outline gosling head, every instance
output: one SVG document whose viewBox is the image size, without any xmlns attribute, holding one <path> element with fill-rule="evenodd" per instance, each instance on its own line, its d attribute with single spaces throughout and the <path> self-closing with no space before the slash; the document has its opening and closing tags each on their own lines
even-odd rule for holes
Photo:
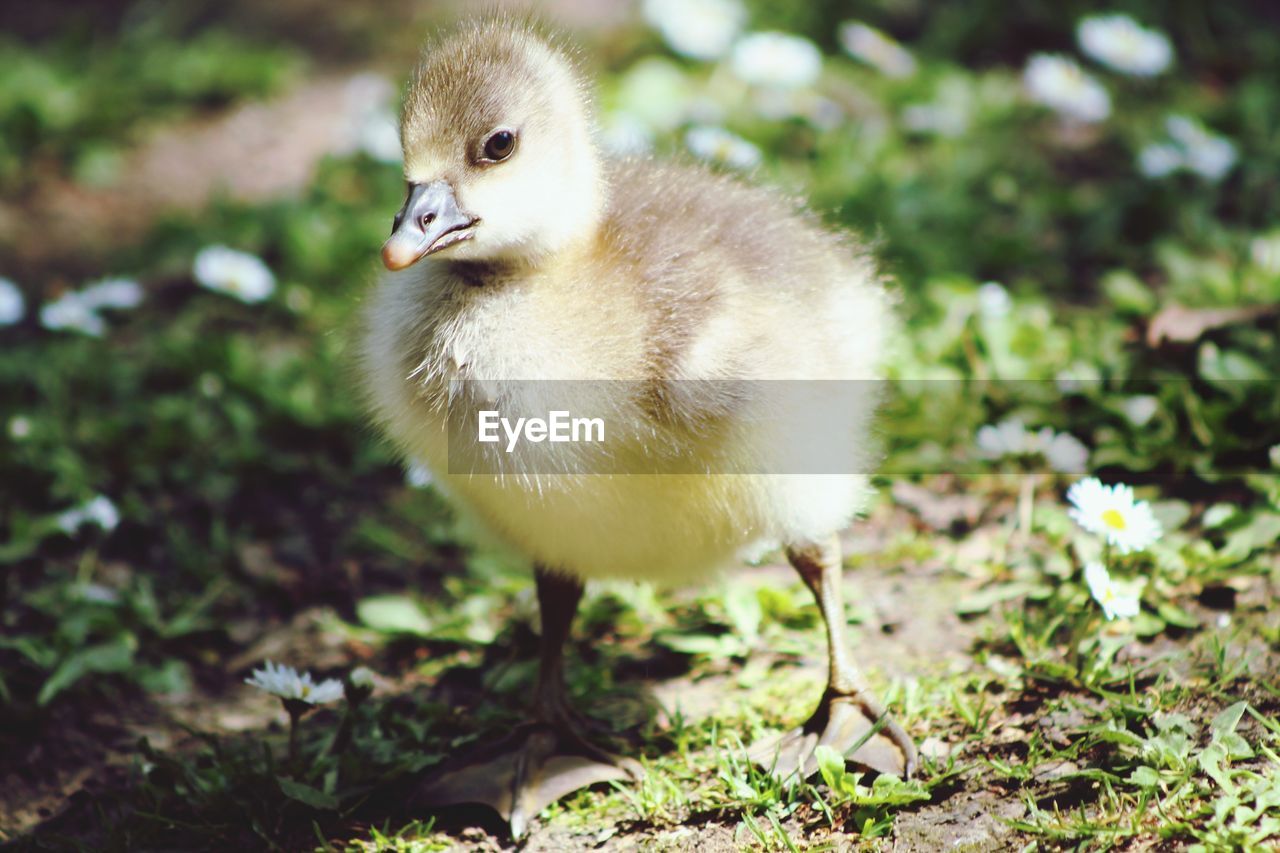
<svg viewBox="0 0 1280 853">
<path fill-rule="evenodd" d="M 585 88 L 566 55 L 525 27 L 501 20 L 468 25 L 428 48 L 405 97 L 400 128 L 408 195 L 381 253 L 385 265 L 392 271 L 405 268 L 436 252 L 456 260 L 482 261 L 525 260 L 560 250 L 594 232 L 602 203 L 601 169 L 592 139 L 592 125 Z"/>
</svg>

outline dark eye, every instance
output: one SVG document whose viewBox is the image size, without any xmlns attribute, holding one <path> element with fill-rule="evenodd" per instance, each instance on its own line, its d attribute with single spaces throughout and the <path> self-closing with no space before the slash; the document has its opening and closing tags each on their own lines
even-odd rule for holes
<svg viewBox="0 0 1280 853">
<path fill-rule="evenodd" d="M 516 137 L 512 131 L 506 130 L 499 130 L 491 135 L 485 142 L 483 155 L 486 160 L 496 162 L 504 160 L 514 152 Z"/>
</svg>

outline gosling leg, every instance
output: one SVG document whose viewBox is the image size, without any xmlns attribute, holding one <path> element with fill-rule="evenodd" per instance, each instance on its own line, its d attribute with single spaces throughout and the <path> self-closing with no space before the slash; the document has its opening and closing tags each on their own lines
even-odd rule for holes
<svg viewBox="0 0 1280 853">
<path fill-rule="evenodd" d="M 579 789 L 607 781 L 637 778 L 642 771 L 636 762 L 615 757 L 591 743 L 580 733 L 586 722 L 571 705 L 564 681 L 564 647 L 583 592 L 582 583 L 539 568 L 535 573 L 542 625 L 539 670 L 534 692 L 532 720 L 516 728 L 509 736 L 471 755 L 428 782 L 416 795 L 414 805 L 431 808 L 463 803 L 488 804 L 509 823 L 513 839 L 522 838 L 531 820 L 547 805 Z"/>
<path fill-rule="evenodd" d="M 752 750 L 752 758 L 781 779 L 806 778 L 817 771 L 816 746 L 827 745 L 844 753 L 849 761 L 875 771 L 905 778 L 913 774 L 918 760 L 914 743 L 897 722 L 889 717 L 850 655 L 845 634 L 840 546 L 836 535 L 822 542 L 798 544 L 787 548 L 787 557 L 813 594 L 821 612 L 827 634 L 829 670 L 827 686 L 816 710 L 804 725 L 760 745 Z M 871 733 L 877 722 L 884 719 L 879 731 Z"/>
</svg>

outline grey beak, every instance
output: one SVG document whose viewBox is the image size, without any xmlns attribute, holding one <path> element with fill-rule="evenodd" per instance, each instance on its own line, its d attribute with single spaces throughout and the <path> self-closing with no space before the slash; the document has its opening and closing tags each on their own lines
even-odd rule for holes
<svg viewBox="0 0 1280 853">
<path fill-rule="evenodd" d="M 437 180 L 427 184 L 410 184 L 408 196 L 404 205 L 394 219 L 392 233 L 382 248 L 381 255 L 385 266 L 392 271 L 409 267 L 423 257 L 469 238 L 474 234 L 473 226 L 479 222 L 478 218 L 464 212 L 459 207 L 452 187 L 446 180 Z"/>
</svg>

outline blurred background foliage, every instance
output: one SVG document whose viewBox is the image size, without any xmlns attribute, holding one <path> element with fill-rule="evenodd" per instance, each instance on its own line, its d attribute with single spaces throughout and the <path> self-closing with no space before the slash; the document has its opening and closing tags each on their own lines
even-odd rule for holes
<svg viewBox="0 0 1280 853">
<path fill-rule="evenodd" d="M 18 739 L 39 730 L 69 696 L 120 696 L 224 685 L 223 660 L 244 646 L 243 624 L 284 619 L 309 604 L 326 603 L 357 624 L 357 600 L 415 584 L 438 593 L 423 606 L 442 625 L 481 586 L 442 582 L 459 560 L 455 524 L 435 496 L 406 486 L 400 465 L 364 426 L 346 338 L 376 269 L 376 251 L 402 198 L 402 179 L 378 127 L 358 127 L 290 193 L 248 198 L 215 189 L 183 206 L 133 210 L 128 238 L 108 224 L 81 241 L 50 197 L 80 212 L 134 191 L 135 151 L 172 127 L 202 127 L 216 115 L 335 74 L 386 74 L 392 86 L 365 86 L 371 104 L 352 121 L 391 123 L 394 97 L 430 24 L 458 11 L 422 3 L 280 4 L 115 1 L 0 6 L 0 273 L 15 282 L 27 310 L 0 335 L 0 731 Z M 1202 566 L 1221 573 L 1280 536 L 1280 404 L 1275 306 L 1280 298 L 1280 6 L 1267 2 L 996 2 L 751 0 L 744 28 L 799 34 L 823 51 L 816 82 L 778 95 L 735 78 L 727 63 L 680 56 L 629 3 L 581 16 L 587 62 L 597 70 L 604 137 L 623 148 L 691 158 L 692 129 L 712 125 L 737 137 L 755 179 L 806 196 L 825 219 L 864 235 L 893 279 L 905 324 L 896 353 L 886 469 L 896 476 L 1022 470 L 1023 462 L 977 453 L 976 431 L 1008 418 L 1074 435 L 1089 450 L 1088 472 L 1160 486 L 1185 518 L 1219 506 L 1199 530 L 1201 554 L 1228 553 Z M 1080 57 L 1075 30 L 1081 17 L 1119 10 L 1166 34 L 1175 49 L 1172 68 L 1154 77 L 1126 76 Z M 1103 121 L 1074 123 L 1027 98 L 1023 68 L 1040 51 L 1074 56 L 1108 90 L 1113 108 Z M 1139 165 L 1143 150 L 1167 137 L 1169 116 L 1188 116 L 1234 146 L 1235 160 L 1218 179 L 1183 170 L 1148 176 Z M 198 285 L 191 271 L 198 250 L 219 243 L 258 255 L 274 273 L 276 289 L 264 302 L 247 303 Z M 138 308 L 102 310 L 104 334 L 49 328 L 40 309 L 105 275 L 130 277 L 146 294 Z M 840 27 L 856 19 L 891 35 L 914 57 L 915 72 L 895 77 L 849 55 Z M 65 512 L 103 495 L 118 509 L 118 524 L 67 525 Z M 460 634 L 492 635 L 468 621 Z M 188 161 L 193 178 L 209 164 Z"/>
</svg>

